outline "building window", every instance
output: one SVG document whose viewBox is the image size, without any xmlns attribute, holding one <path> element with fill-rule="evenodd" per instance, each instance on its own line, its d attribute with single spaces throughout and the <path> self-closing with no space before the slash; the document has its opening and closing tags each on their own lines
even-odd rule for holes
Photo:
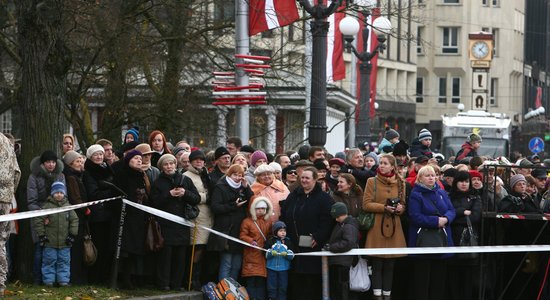
<svg viewBox="0 0 550 300">
<path fill-rule="evenodd" d="M 445 53 L 458 53 L 458 28 L 456 27 L 444 27 L 443 30 L 443 39 L 442 52 Z"/>
<path fill-rule="evenodd" d="M 4 133 L 12 133 L 12 117 L 11 110 L 7 110 L 7 111 L 1 114 L 0 117 L 0 131 Z"/>
<path fill-rule="evenodd" d="M 439 80 L 439 93 L 438 102 L 441 103 L 446 103 L 447 101 L 447 86 L 446 77 L 440 77 Z"/>
<path fill-rule="evenodd" d="M 290 24 L 288 27 L 288 40 L 290 41 L 294 41 L 295 39 L 295 29 L 293 24 Z"/>
<path fill-rule="evenodd" d="M 492 0 L 492 6 L 498 7 L 500 4 L 500 0 Z"/>
<path fill-rule="evenodd" d="M 482 0 L 482 5 L 484 6 L 488 6 L 488 0 Z"/>
<path fill-rule="evenodd" d="M 418 27 L 417 28 L 417 36 L 416 40 L 417 46 L 417 54 L 421 54 L 424 53 L 422 46 L 422 40 L 424 28 L 420 26 Z"/>
<path fill-rule="evenodd" d="M 271 30 L 269 30 L 261 32 L 261 37 L 264 38 L 273 38 L 274 35 L 273 30 L 272 28 Z"/>
<path fill-rule="evenodd" d="M 491 78 L 490 88 L 489 101 L 489 105 L 492 106 L 498 106 L 497 98 L 498 84 L 498 78 Z"/>
<path fill-rule="evenodd" d="M 423 94 L 424 96 L 424 78 L 420 77 L 417 77 L 416 84 L 416 103 L 423 103 L 424 101 Z"/>
<path fill-rule="evenodd" d="M 459 0 L 443 0 L 443 3 L 446 4 L 458 4 L 459 2 Z"/>
<path fill-rule="evenodd" d="M 493 28 L 491 32 L 492 32 L 493 38 L 493 56 L 497 56 L 498 40 L 499 42 L 498 35 L 499 30 L 494 28 Z"/>
<path fill-rule="evenodd" d="M 456 77 L 452 78 L 452 97 L 451 102 L 454 103 L 460 103 L 460 79 L 459 77 Z"/>
</svg>

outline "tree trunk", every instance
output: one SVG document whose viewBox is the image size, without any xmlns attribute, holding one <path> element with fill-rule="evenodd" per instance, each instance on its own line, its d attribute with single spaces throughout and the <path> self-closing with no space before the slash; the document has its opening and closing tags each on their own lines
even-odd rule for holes
<svg viewBox="0 0 550 300">
<path fill-rule="evenodd" d="M 21 62 L 21 84 L 19 106 L 22 120 L 21 127 L 22 151 L 20 159 L 20 167 L 22 171 L 22 179 L 19 188 L 18 203 L 19 211 L 27 211 L 26 194 L 26 183 L 29 173 L 29 164 L 32 158 L 39 155 L 44 151 L 50 149 L 60 154 L 60 147 L 62 136 L 66 123 L 63 113 L 67 87 L 66 76 L 71 63 L 70 52 L 65 44 L 62 17 L 64 5 L 64 0 L 47 0 L 43 1 L 29 0 L 17 0 L 16 2 L 18 13 L 18 33 Z M 20 222 L 20 229 L 17 250 L 18 256 L 16 270 L 22 280 L 30 280 L 31 276 L 33 250 L 28 219 Z"/>
</svg>

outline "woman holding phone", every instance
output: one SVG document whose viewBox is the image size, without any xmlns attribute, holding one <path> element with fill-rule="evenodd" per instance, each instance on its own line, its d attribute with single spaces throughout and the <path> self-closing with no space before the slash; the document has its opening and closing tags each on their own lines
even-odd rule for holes
<svg viewBox="0 0 550 300">
<path fill-rule="evenodd" d="M 247 207 L 247 203 L 251 198 L 253 193 L 244 177 L 244 168 L 240 165 L 235 164 L 230 167 L 224 176 L 218 182 L 213 189 L 211 199 L 211 210 L 214 215 L 214 224 L 213 229 L 219 231 L 236 238 L 239 238 L 241 223 L 246 216 Z M 208 246 L 208 251 L 218 251 L 220 254 L 220 263 L 218 279 L 220 280 L 227 277 L 238 278 L 241 267 L 242 259 L 242 247 L 239 243 L 232 242 L 218 235 L 210 235 Z"/>
</svg>

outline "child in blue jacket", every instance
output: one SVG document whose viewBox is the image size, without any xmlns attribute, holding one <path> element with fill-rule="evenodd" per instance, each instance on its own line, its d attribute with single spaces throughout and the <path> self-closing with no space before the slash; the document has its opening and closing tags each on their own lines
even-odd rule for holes
<svg viewBox="0 0 550 300">
<path fill-rule="evenodd" d="M 281 221 L 278 221 L 273 224 L 272 228 L 273 236 L 266 242 L 265 247 L 268 250 L 266 254 L 267 264 L 267 279 L 268 299 L 286 300 L 288 283 L 288 270 L 290 269 L 291 261 L 294 257 L 293 247 L 290 240 L 286 235 L 286 227 L 285 223 Z"/>
</svg>

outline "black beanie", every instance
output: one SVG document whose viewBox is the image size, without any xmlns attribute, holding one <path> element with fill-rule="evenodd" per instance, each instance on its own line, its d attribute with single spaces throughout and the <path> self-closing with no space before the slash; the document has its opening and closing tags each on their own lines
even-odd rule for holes
<svg viewBox="0 0 550 300">
<path fill-rule="evenodd" d="M 218 147 L 215 151 L 215 156 L 214 154 L 215 160 L 217 160 L 221 157 L 225 155 L 229 155 L 230 154 L 226 147 L 221 146 L 223 147 Z"/>
<path fill-rule="evenodd" d="M 204 152 L 200 150 L 194 150 L 196 151 L 192 151 L 189 156 L 189 160 L 190 162 L 197 159 L 203 159 L 201 160 L 206 161 L 206 158 Z"/>
<path fill-rule="evenodd" d="M 40 157 L 40 163 L 44 163 L 44 162 L 52 160 L 53 161 L 57 162 L 57 155 L 51 150 L 47 150 L 43 152 Z"/>
</svg>

